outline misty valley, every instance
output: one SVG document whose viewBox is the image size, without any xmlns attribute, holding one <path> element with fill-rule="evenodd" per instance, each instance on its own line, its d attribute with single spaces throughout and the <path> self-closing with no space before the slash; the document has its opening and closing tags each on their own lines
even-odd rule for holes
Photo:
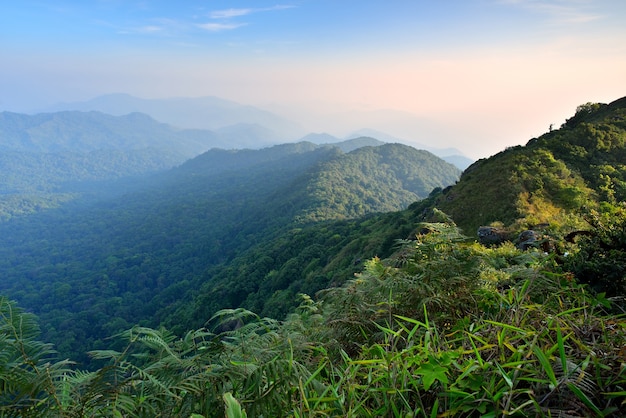
<svg viewBox="0 0 626 418">
<path fill-rule="evenodd" d="M 153 100 L 113 94 L 32 114 L 0 112 L 0 416 L 38 417 L 127 416 L 199 417 L 286 416 L 624 416 L 626 407 L 626 97 L 607 104 L 585 103 L 559 128 L 475 162 L 456 150 L 413 146 L 402 139 L 358 126 L 348 138 L 304 131 L 297 124 L 267 111 L 214 98 Z M 498 239 L 482 241 L 475 231 L 487 227 Z"/>
</svg>

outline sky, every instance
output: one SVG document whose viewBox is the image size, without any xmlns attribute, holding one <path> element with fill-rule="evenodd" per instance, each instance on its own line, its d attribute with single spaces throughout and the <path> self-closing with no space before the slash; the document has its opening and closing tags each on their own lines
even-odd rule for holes
<svg viewBox="0 0 626 418">
<path fill-rule="evenodd" d="M 21 0 L 0 2 L 0 110 L 27 112 L 61 102 L 84 101 L 108 93 L 126 93 L 143 98 L 214 96 L 268 109 L 296 119 L 310 131 L 344 135 L 348 129 L 383 128 L 390 134 L 419 143 L 456 148 L 471 158 L 484 158 L 557 127 L 575 112 L 577 106 L 589 102 L 610 102 L 626 95 L 626 0 L 249 0 L 245 1 L 195 0 Z M 397 115 L 375 126 L 382 113 Z"/>
</svg>

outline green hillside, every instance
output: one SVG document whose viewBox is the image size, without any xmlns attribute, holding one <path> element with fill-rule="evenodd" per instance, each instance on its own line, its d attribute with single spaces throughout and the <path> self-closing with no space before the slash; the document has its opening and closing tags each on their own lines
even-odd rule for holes
<svg viewBox="0 0 626 418">
<path fill-rule="evenodd" d="M 0 222 L 15 217 L 39 212 L 79 200 L 83 197 L 101 197 L 113 194 L 121 194 L 136 187 L 139 177 L 169 169 L 213 147 L 227 145 L 212 131 L 179 130 L 158 122 L 143 114 L 134 113 L 123 116 L 113 116 L 97 112 L 65 112 L 30 115 L 7 112 L 0 112 L 0 218 Z"/>
<path fill-rule="evenodd" d="M 304 295 L 298 308 L 282 322 L 241 309 L 220 310 L 201 327 L 176 335 L 167 330 L 135 326 L 107 341 L 106 348 L 89 353 L 103 365 L 90 372 L 74 368 L 70 362 L 56 359 L 49 344 L 41 342 L 35 318 L 4 298 L 0 298 L 0 357 L 5 367 L 0 368 L 0 415 L 27 417 L 88 416 L 240 417 L 253 416 L 366 416 L 405 416 L 426 417 L 442 416 L 623 417 L 626 410 L 626 382 L 623 347 L 626 336 L 626 322 L 618 304 L 577 284 L 568 272 L 555 265 L 553 257 L 540 251 L 520 251 L 510 244 L 488 249 L 461 235 L 453 223 L 447 221 L 421 225 L 423 233 L 404 243 L 395 255 L 387 259 L 372 258 L 345 286 L 330 288 L 320 294 L 317 302 Z M 620 214 L 621 227 L 626 226 L 626 209 Z"/>
<path fill-rule="evenodd" d="M 478 161 L 464 172 L 458 184 L 443 191 L 434 205 L 451 216 L 468 235 L 473 235 L 479 226 L 499 222 L 518 232 L 542 224 L 567 232 L 584 227 L 585 223 L 581 216 L 581 208 L 596 208 L 603 202 L 614 204 L 626 200 L 626 97 L 607 104 L 586 104 L 579 107 L 575 115 L 560 128 L 529 141 L 527 145 L 510 148 L 488 159 Z"/>
<path fill-rule="evenodd" d="M 199 287 L 211 289 L 213 282 L 222 283 L 224 272 L 240 268 L 237 263 L 247 250 L 286 240 L 294 229 L 310 226 L 313 222 L 349 219 L 383 211 L 399 210 L 428 193 L 429 188 L 447 186 L 458 178 L 459 170 L 434 156 L 403 145 L 391 144 L 344 153 L 335 147 L 300 143 L 289 144 L 258 150 L 212 150 L 144 184 L 143 189 L 112 200 L 77 207 L 67 206 L 58 210 L 15 219 L 0 225 L 0 233 L 4 238 L 0 245 L 1 292 L 19 301 L 22 306 L 38 314 L 44 326 L 44 334 L 60 351 L 84 362 L 86 350 L 104 346 L 104 338 L 137 322 L 155 327 L 181 309 L 189 295 L 196 295 Z M 288 285 L 290 279 L 282 277 L 279 283 L 269 288 L 278 290 Z M 277 310 L 284 314 L 296 301 L 290 300 L 288 305 Z M 224 297 L 209 315 L 229 301 Z M 329 281 L 320 281 L 315 288 L 323 288 Z M 315 193 L 326 188 L 324 196 Z M 306 238 L 299 246 L 307 246 Z"/>
</svg>

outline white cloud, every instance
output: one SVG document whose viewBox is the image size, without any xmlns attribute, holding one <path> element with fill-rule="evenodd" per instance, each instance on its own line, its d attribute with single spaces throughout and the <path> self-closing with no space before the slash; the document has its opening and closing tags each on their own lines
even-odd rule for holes
<svg viewBox="0 0 626 418">
<path fill-rule="evenodd" d="M 246 8 L 240 9 L 236 9 L 232 8 L 229 9 L 214 11 L 210 13 L 210 18 L 215 19 L 226 19 L 234 17 L 244 16 L 254 12 L 254 9 Z"/>
<path fill-rule="evenodd" d="M 218 32 L 228 30 L 232 30 L 246 25 L 246 23 L 206 23 L 202 24 L 198 24 L 197 26 L 205 30 L 212 32 Z"/>
<path fill-rule="evenodd" d="M 233 8 L 221 10 L 217 10 L 210 13 L 210 18 L 215 19 L 229 19 L 234 17 L 238 17 L 248 15 L 254 13 L 288 9 L 296 7 L 292 5 L 275 5 L 275 6 L 263 8 L 238 8 L 240 9 Z"/>
<path fill-rule="evenodd" d="M 275 5 L 275 6 L 263 8 L 232 8 L 212 11 L 209 15 L 210 19 L 221 20 L 221 22 L 198 24 L 197 26 L 207 31 L 216 32 L 235 29 L 247 25 L 247 23 L 231 23 L 230 19 L 249 15 L 254 13 L 278 10 L 283 10 L 295 7 L 291 5 Z"/>
</svg>

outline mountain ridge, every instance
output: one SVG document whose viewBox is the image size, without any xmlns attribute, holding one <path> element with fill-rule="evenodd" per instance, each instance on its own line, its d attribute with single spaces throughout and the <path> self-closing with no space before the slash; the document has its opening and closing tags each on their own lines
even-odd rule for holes
<svg viewBox="0 0 626 418">
<path fill-rule="evenodd" d="M 304 130 L 293 122 L 285 119 L 271 112 L 248 105 L 243 105 L 232 101 L 211 96 L 206 96 L 193 98 L 179 97 L 160 99 L 144 99 L 121 93 L 117 93 L 97 97 L 88 101 L 58 104 L 42 110 L 47 111 L 74 110 L 90 111 L 94 110 L 117 116 L 135 112 L 145 113 L 157 120 L 182 129 L 200 129 L 215 130 L 242 123 L 265 126 L 272 134 L 272 142 L 277 142 L 291 140 L 299 136 Z"/>
<path fill-rule="evenodd" d="M 87 362 L 84 352 L 103 343 L 100 339 L 114 331 L 120 331 L 135 321 L 153 325 L 172 314 L 182 301 L 181 296 L 212 280 L 203 273 L 213 268 L 235 269 L 230 262 L 250 249 L 273 239 L 281 240 L 293 229 L 351 219 L 375 213 L 400 209 L 425 196 L 435 187 L 444 187 L 458 179 L 461 171 L 430 153 L 399 144 L 363 147 L 345 154 L 338 146 L 302 143 L 280 145 L 257 150 L 210 150 L 166 172 L 160 173 L 141 187 L 117 197 L 76 208 L 68 206 L 34 215 L 15 218 L 0 224 L 0 235 L 8 238 L 0 242 L 0 287 L 27 308 L 35 310 L 45 324 L 46 332 L 62 351 L 74 351 L 73 357 Z M 73 298 L 64 298 L 58 289 L 72 289 Z M 66 337 L 71 332 L 81 336 L 74 339 Z"/>
</svg>

